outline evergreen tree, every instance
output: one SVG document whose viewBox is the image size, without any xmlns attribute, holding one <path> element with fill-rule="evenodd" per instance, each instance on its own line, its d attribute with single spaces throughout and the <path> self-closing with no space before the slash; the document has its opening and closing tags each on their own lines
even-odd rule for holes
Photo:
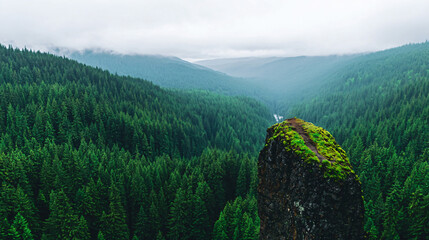
<svg viewBox="0 0 429 240">
<path fill-rule="evenodd" d="M 152 238 L 154 238 L 160 230 L 161 228 L 161 223 L 159 213 L 157 208 L 153 201 L 152 202 L 149 209 L 149 220 L 150 218 L 149 225 L 149 232 Z"/>
<path fill-rule="evenodd" d="M 45 227 L 45 232 L 48 239 L 71 239 L 75 238 L 80 239 L 89 239 L 89 235 L 85 220 L 77 215 L 76 214 L 63 190 L 58 191 L 56 194 L 53 190 L 50 195 L 50 202 L 49 206 L 50 212 L 49 218 L 46 220 Z"/>
<path fill-rule="evenodd" d="M 190 228 L 191 228 L 190 237 L 190 239 L 200 240 L 209 239 L 210 228 L 208 227 L 210 226 L 208 217 L 208 213 L 205 204 L 199 196 L 193 194 L 192 199 L 190 205 L 193 209 L 192 210 L 192 220 Z"/>
<path fill-rule="evenodd" d="M 22 239 L 19 232 L 16 230 L 14 226 L 11 226 L 8 232 L 8 235 L 6 239 L 11 240 L 20 240 Z"/>
<path fill-rule="evenodd" d="M 8 223 L 7 218 L 2 218 L 4 219 L 0 220 L 0 239 L 7 239 L 9 235 L 10 224 Z"/>
<path fill-rule="evenodd" d="M 216 240 L 226 240 L 230 239 L 227 234 L 226 231 L 226 227 L 228 223 L 226 222 L 223 211 L 221 213 L 218 220 L 216 222 L 214 226 L 213 235 L 213 239 Z"/>
<path fill-rule="evenodd" d="M 145 209 L 141 206 L 137 216 L 136 224 L 135 229 L 135 234 L 139 239 L 143 239 L 150 238 L 150 232 L 149 228 L 150 220 L 148 215 L 145 211 Z"/>
<path fill-rule="evenodd" d="M 200 198 L 204 203 L 206 208 L 210 223 L 214 223 L 216 219 L 215 218 L 217 214 L 217 213 L 213 207 L 214 205 L 214 197 L 212 191 L 206 181 L 203 181 L 199 182 L 195 192 L 196 197 Z"/>
<path fill-rule="evenodd" d="M 18 213 L 16 216 L 12 225 L 13 229 L 18 233 L 19 237 L 19 239 L 26 240 L 32 240 L 34 239 L 30 229 L 29 230 L 27 222 L 23 216 L 22 215 Z"/>
<path fill-rule="evenodd" d="M 105 240 L 104 234 L 100 231 L 99 232 L 97 236 L 97 240 Z"/>
<path fill-rule="evenodd" d="M 403 197 L 402 194 L 402 190 L 398 182 L 395 182 L 388 197 L 387 196 L 386 204 L 387 208 L 385 209 L 384 216 L 384 230 L 382 234 L 383 238 L 392 239 L 400 239 L 400 234 L 404 234 L 399 226 L 402 226 L 401 222 L 404 218 L 404 210 L 402 206 L 402 201 Z"/>
<path fill-rule="evenodd" d="M 369 239 L 378 239 L 378 237 L 377 237 L 379 234 L 374 224 L 374 223 L 371 218 L 368 218 L 368 219 L 365 224 L 364 229 L 368 234 Z"/>
<path fill-rule="evenodd" d="M 236 192 L 236 196 L 239 196 L 244 197 L 247 192 L 248 192 L 248 188 L 250 183 L 249 169 L 249 167 L 246 160 L 243 160 L 241 163 L 239 172 L 238 173 L 237 183 Z"/>
<path fill-rule="evenodd" d="M 110 190 L 109 201 L 110 201 L 109 208 L 109 212 L 107 215 L 104 211 L 100 220 L 101 224 L 101 230 L 105 236 L 103 236 L 107 239 L 128 239 L 129 235 L 128 228 L 125 221 L 126 218 L 122 200 L 120 195 L 119 190 L 114 183 L 110 186 Z"/>
<path fill-rule="evenodd" d="M 188 239 L 187 234 L 189 230 L 190 221 L 189 217 L 188 201 L 186 192 L 180 188 L 176 191 L 176 196 L 171 206 L 170 215 L 169 226 L 169 230 L 168 235 L 169 239 Z"/>
</svg>

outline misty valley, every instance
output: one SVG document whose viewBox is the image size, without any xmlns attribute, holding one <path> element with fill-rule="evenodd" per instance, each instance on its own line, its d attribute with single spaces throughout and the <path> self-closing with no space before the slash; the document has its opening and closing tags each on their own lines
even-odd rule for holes
<svg viewBox="0 0 429 240">
<path fill-rule="evenodd" d="M 280 149 L 294 150 L 298 156 L 326 172 L 320 176 L 328 182 L 319 185 L 339 185 L 345 178 L 342 171 L 353 172 L 357 177 L 347 187 L 359 184 L 363 192 L 356 190 L 362 203 L 362 217 L 365 239 L 429 239 L 429 43 L 425 42 L 369 53 L 341 55 L 286 57 L 226 58 L 199 61 L 192 63 L 173 56 L 120 54 L 95 50 L 48 53 L 0 45 L 0 239 L 89 239 L 108 240 L 119 239 L 244 240 L 263 239 L 264 219 L 271 217 L 258 215 L 259 192 L 264 192 L 261 176 L 270 175 L 274 186 L 285 184 L 274 178 L 278 172 L 261 172 L 258 156 L 273 154 L 274 143 L 283 144 Z M 327 154 L 316 158 L 310 144 L 328 148 Z M 298 214 L 306 208 L 294 202 Z M 284 161 L 289 155 L 281 152 Z M 321 127 L 316 127 L 294 117 Z M 301 176 L 306 171 L 299 169 Z"/>
</svg>

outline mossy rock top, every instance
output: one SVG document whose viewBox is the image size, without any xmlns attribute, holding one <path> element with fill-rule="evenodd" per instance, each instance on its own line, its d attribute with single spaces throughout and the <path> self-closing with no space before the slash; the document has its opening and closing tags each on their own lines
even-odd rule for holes
<svg viewBox="0 0 429 240">
<path fill-rule="evenodd" d="M 345 152 L 336 142 L 334 137 L 329 132 L 322 128 L 297 118 L 292 118 L 276 124 L 271 127 L 273 134 L 267 141 L 266 146 L 268 146 L 272 140 L 276 139 L 276 141 L 281 142 L 287 151 L 292 151 L 301 158 L 302 158 L 305 163 L 319 166 L 324 172 L 324 177 L 339 180 L 344 179 L 350 174 L 355 174 L 351 167 L 350 162 Z"/>
</svg>

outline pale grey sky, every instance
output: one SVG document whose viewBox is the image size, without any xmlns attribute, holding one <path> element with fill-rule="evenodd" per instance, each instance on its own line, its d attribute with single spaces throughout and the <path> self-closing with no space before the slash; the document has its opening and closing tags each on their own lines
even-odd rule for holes
<svg viewBox="0 0 429 240">
<path fill-rule="evenodd" d="M 429 0 L 423 0 L 242 0 L 117 0 L 113 1 L 91 0 L 0 0 L 0 43 L 6 45 L 11 44 L 17 47 L 24 47 L 41 50 L 48 50 L 56 47 L 76 50 L 93 49 L 111 50 L 119 53 L 130 54 L 153 54 L 172 55 L 187 59 L 195 59 L 258 56 L 282 56 L 338 54 L 375 51 L 414 42 L 422 42 L 429 39 Z"/>
</svg>

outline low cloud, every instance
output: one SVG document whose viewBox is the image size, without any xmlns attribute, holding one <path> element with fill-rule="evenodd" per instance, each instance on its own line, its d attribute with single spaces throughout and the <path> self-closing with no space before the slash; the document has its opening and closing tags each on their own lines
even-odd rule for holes
<svg viewBox="0 0 429 240">
<path fill-rule="evenodd" d="M 424 0 L 405 1 L 393 0 L 368 0 L 354 1 L 334 0 L 320 1 L 316 0 L 288 1 L 283 0 L 263 1 L 189 0 L 185 1 L 161 0 L 123 0 L 119 1 L 81 0 L 70 1 L 56 0 L 25 1 L 19 0 L 0 0 L 0 43 L 46 51 L 55 48 L 62 48 L 74 50 L 97 49 L 104 49 L 126 54 L 153 54 L 172 55 L 189 59 L 215 58 L 223 57 L 321 55 L 375 51 L 414 42 L 422 42 L 427 40 L 429 35 L 429 17 L 427 13 L 429 2 Z"/>
</svg>

